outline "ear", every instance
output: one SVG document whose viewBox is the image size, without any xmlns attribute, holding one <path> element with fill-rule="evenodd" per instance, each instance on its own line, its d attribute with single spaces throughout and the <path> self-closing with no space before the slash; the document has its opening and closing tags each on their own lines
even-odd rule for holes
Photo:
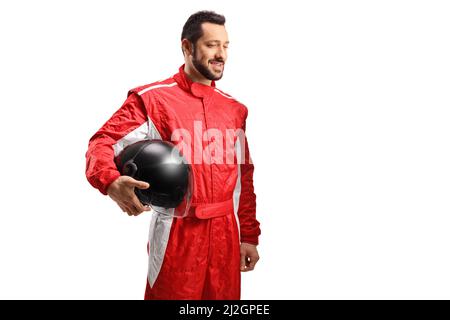
<svg viewBox="0 0 450 320">
<path fill-rule="evenodd" d="M 193 50 L 192 43 L 188 40 L 187 39 L 183 39 L 182 42 L 182 49 L 185 55 L 191 56 L 193 52 Z"/>
</svg>

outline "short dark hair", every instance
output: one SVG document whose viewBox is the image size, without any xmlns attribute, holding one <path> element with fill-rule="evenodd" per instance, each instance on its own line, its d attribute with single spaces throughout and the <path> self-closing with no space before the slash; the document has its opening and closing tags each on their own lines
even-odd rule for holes
<svg viewBox="0 0 450 320">
<path fill-rule="evenodd" d="M 207 22 L 220 25 L 224 25 L 226 21 L 225 17 L 212 11 L 200 11 L 191 15 L 186 22 L 183 28 L 181 36 L 181 40 L 186 39 L 190 41 L 194 46 L 197 41 L 203 34 L 202 27 L 202 23 Z"/>
</svg>

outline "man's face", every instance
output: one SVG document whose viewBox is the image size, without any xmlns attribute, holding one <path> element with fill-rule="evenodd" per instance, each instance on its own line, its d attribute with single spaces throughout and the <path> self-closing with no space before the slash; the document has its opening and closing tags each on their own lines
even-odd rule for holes
<svg viewBox="0 0 450 320">
<path fill-rule="evenodd" d="M 199 73 L 209 80 L 218 80 L 222 78 L 225 64 L 227 57 L 227 50 L 229 42 L 227 33 L 224 26 L 210 23 L 202 23 L 203 35 L 194 46 L 192 63 Z"/>
</svg>

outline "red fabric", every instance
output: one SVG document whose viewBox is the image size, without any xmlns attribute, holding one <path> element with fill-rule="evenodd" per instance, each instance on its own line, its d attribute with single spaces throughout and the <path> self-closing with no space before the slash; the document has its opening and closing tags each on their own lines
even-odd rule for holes
<svg viewBox="0 0 450 320">
<path fill-rule="evenodd" d="M 236 223 L 233 215 L 224 216 L 205 220 L 196 218 L 174 219 L 166 252 L 160 273 L 153 287 L 147 282 L 144 299 L 172 299 L 180 300 L 184 299 L 191 300 L 205 299 L 236 300 L 240 299 L 240 249 Z"/>
<path fill-rule="evenodd" d="M 216 154 L 221 151 L 220 142 L 224 146 L 228 143 L 234 144 L 236 137 L 228 137 L 226 133 L 227 129 L 244 129 L 248 111 L 244 105 L 216 88 L 214 82 L 209 86 L 191 81 L 185 73 L 183 64 L 174 76 L 163 81 L 150 84 L 130 90 L 127 99 L 120 109 L 114 114 L 90 140 L 86 158 L 86 177 L 91 184 L 105 195 L 108 185 L 120 176 L 114 164 L 114 145 L 129 133 L 148 121 L 150 129 L 153 125 L 163 140 L 172 140 L 176 145 L 180 142 L 179 137 L 171 137 L 178 128 L 184 128 L 191 136 L 191 141 L 182 140 L 190 146 L 190 156 L 194 177 L 193 204 L 204 204 L 222 202 L 232 199 L 238 175 L 238 165 L 236 160 L 232 163 L 226 163 L 230 153 Z M 170 235 L 161 270 L 152 289 L 147 282 L 146 298 L 183 298 L 190 299 L 211 298 L 238 299 L 240 290 L 239 251 L 239 236 L 234 214 L 204 220 L 193 218 L 173 220 Z M 245 162 L 240 164 L 241 178 L 241 190 L 238 209 L 241 242 L 257 244 L 260 232 L 259 223 L 256 218 L 256 198 L 253 186 L 253 166 L 251 162 L 248 146 L 245 142 Z M 215 141 L 210 129 L 211 127 L 221 133 L 222 141 Z M 195 129 L 200 126 L 202 130 L 200 135 Z M 207 137 L 204 142 L 203 135 Z"/>
<path fill-rule="evenodd" d="M 138 95 L 130 95 L 119 110 L 117 110 L 109 120 L 91 137 L 86 155 L 86 176 L 91 185 L 96 188 L 106 196 L 108 185 L 120 176 L 114 161 L 114 156 L 113 145 L 123 137 L 147 121 L 146 111 L 141 99 Z"/>
</svg>

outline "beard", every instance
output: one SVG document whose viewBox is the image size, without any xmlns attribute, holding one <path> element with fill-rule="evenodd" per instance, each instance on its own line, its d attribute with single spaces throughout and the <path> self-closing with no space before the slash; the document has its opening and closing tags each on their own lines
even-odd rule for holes
<svg viewBox="0 0 450 320">
<path fill-rule="evenodd" d="M 219 80 L 221 79 L 223 75 L 223 71 L 218 75 L 213 74 L 207 67 L 203 65 L 199 59 L 197 59 L 197 51 L 195 46 L 194 45 L 193 53 L 193 57 L 192 62 L 194 66 L 200 74 L 206 78 L 206 79 L 214 81 Z M 223 62 L 222 60 L 218 60 L 218 61 Z"/>
</svg>

